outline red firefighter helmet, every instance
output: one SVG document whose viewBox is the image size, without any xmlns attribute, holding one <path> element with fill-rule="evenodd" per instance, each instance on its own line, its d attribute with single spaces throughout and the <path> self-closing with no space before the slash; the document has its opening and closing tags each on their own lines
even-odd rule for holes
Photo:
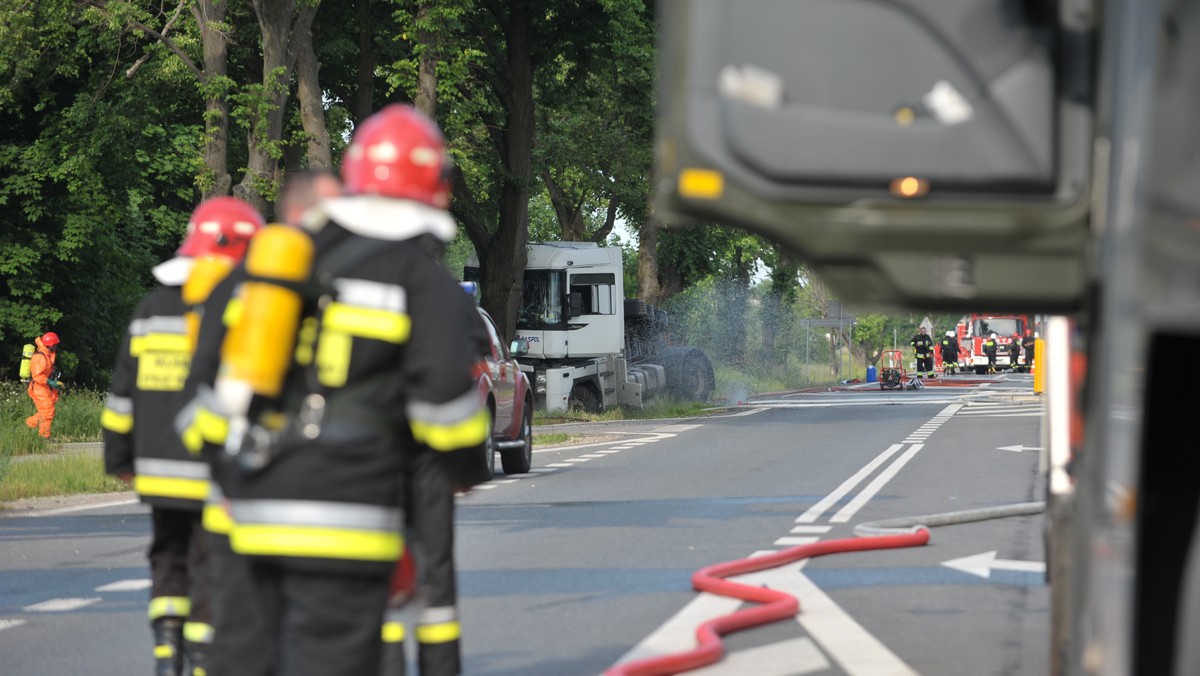
<svg viewBox="0 0 1200 676">
<path fill-rule="evenodd" d="M 1025 329 L 1024 334 L 1027 338 L 1028 337 L 1032 336 L 1032 332 L 1033 333 L 1031 329 Z"/>
<path fill-rule="evenodd" d="M 181 256 L 224 256 L 239 262 L 244 257 L 250 240 L 264 225 L 265 221 L 259 212 L 246 202 L 233 197 L 222 196 L 208 199 L 196 207 L 189 220 L 184 241 L 176 253 Z"/>
<path fill-rule="evenodd" d="M 52 347 L 59 344 L 60 340 L 55 332 L 46 332 L 41 338 L 42 344 L 48 347 Z"/>
<path fill-rule="evenodd" d="M 378 195 L 391 198 L 413 200 L 441 209 L 449 206 L 449 158 L 446 152 L 444 137 L 435 123 L 412 106 L 403 104 L 391 104 L 369 117 L 357 128 L 343 160 L 342 171 L 345 195 Z"/>
</svg>

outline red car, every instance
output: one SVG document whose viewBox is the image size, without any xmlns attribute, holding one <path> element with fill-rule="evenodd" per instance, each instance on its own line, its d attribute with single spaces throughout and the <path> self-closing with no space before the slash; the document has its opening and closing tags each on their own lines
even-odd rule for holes
<svg viewBox="0 0 1200 676">
<path fill-rule="evenodd" d="M 519 474 L 529 472 L 532 462 L 533 392 L 526 375 L 520 370 L 515 357 L 528 351 L 525 341 L 513 341 L 511 347 L 503 342 L 493 320 L 487 312 L 477 307 L 489 335 L 490 352 L 476 364 L 475 371 L 480 396 L 485 401 L 491 416 L 491 431 L 485 449 L 485 462 L 490 474 L 495 472 L 495 452 L 500 453 L 504 474 Z"/>
</svg>

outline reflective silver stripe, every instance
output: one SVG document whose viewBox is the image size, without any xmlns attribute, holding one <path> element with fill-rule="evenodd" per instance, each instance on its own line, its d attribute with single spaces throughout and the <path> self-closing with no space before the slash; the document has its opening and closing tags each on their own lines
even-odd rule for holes
<svg viewBox="0 0 1200 676">
<path fill-rule="evenodd" d="M 266 524 L 345 528 L 357 530 L 388 531 L 397 531 L 401 528 L 402 514 L 399 508 L 338 502 L 294 500 L 234 500 L 231 506 L 232 518 L 240 525 Z"/>
<path fill-rule="evenodd" d="M 389 606 L 385 611 L 384 621 L 403 625 L 404 621 L 409 609 L 403 607 L 395 608 Z"/>
<path fill-rule="evenodd" d="M 426 608 L 421 611 L 419 618 L 418 623 L 423 625 L 438 624 L 442 624 L 450 622 L 456 622 L 458 619 L 457 608 L 454 606 L 445 606 L 441 607 L 436 607 Z"/>
<path fill-rule="evenodd" d="M 117 396 L 111 393 L 108 393 L 105 404 L 105 408 L 119 414 L 129 415 L 133 413 L 133 398 Z"/>
<path fill-rule="evenodd" d="M 363 307 L 385 310 L 398 313 L 406 312 L 406 292 L 404 288 L 398 285 L 388 284 L 368 280 L 340 278 L 332 281 L 337 291 L 337 300 L 341 303 Z"/>
<path fill-rule="evenodd" d="M 225 497 L 220 487 L 217 482 L 213 481 L 210 485 L 209 493 L 206 499 L 206 504 L 216 504 L 218 505 L 222 503 Z"/>
<path fill-rule="evenodd" d="M 197 479 L 208 480 L 210 476 L 209 466 L 206 462 L 161 459 L 155 458 L 134 458 L 134 473 L 141 476 L 166 477 L 188 479 Z"/>
<path fill-rule="evenodd" d="M 460 397 L 441 404 L 436 404 L 418 400 L 410 401 L 405 409 L 410 420 L 439 425 L 450 425 L 470 419 L 481 407 L 478 393 L 473 388 Z"/>
<path fill-rule="evenodd" d="M 153 333 L 178 334 L 186 334 L 186 319 L 181 316 L 151 316 L 151 317 L 135 319 L 131 322 L 129 331 L 132 336 L 143 336 Z"/>
</svg>

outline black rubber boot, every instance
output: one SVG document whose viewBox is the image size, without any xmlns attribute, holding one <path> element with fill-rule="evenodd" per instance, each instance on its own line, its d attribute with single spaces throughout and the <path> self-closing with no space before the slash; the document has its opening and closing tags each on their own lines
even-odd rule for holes
<svg viewBox="0 0 1200 676">
<path fill-rule="evenodd" d="M 187 676 L 207 676 L 209 667 L 208 662 L 208 652 L 210 648 L 210 644 L 185 641 L 184 646 L 185 653 L 187 660 Z"/>
<path fill-rule="evenodd" d="M 182 676 L 184 651 L 182 634 L 183 626 L 183 619 L 171 617 L 157 619 L 152 622 L 154 640 L 155 676 Z"/>
</svg>

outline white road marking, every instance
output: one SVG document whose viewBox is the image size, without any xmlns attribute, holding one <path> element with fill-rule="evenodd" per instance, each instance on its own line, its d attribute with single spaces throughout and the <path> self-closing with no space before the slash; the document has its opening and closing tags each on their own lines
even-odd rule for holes
<svg viewBox="0 0 1200 676">
<path fill-rule="evenodd" d="M 820 537 L 810 536 L 801 537 L 789 536 L 785 536 L 774 541 L 773 545 L 787 547 L 811 544 L 820 540 Z"/>
<path fill-rule="evenodd" d="M 831 506 L 848 493 L 880 465 L 902 448 L 904 444 L 893 444 L 869 463 L 844 482 L 836 489 L 814 505 L 796 519 L 796 523 L 810 523 L 815 521 Z"/>
<path fill-rule="evenodd" d="M 137 591 L 150 588 L 152 583 L 150 579 L 128 579 L 106 584 L 96 588 L 95 591 L 103 592 Z"/>
<path fill-rule="evenodd" d="M 782 571 L 790 574 L 777 576 L 779 580 L 772 587 L 793 595 L 800 599 L 801 609 L 797 616 L 798 622 L 850 676 L 917 676 L 917 673 L 833 602 L 821 589 L 802 573 L 792 574 L 788 571 Z"/>
<path fill-rule="evenodd" d="M 701 427 L 703 425 L 697 424 L 672 424 L 653 429 L 653 432 L 658 433 L 678 433 Z"/>
<path fill-rule="evenodd" d="M 570 467 L 574 466 L 570 463 L 565 462 L 561 463 L 551 463 L 546 466 L 548 467 L 559 468 Z"/>
<path fill-rule="evenodd" d="M 890 481 L 899 471 L 906 464 L 923 448 L 924 444 L 917 443 L 912 445 L 907 451 L 894 461 L 845 506 L 831 517 L 830 522 L 835 523 L 845 523 Z"/>
<path fill-rule="evenodd" d="M 0 619 L 0 631 L 20 626 L 26 623 L 24 620 L 14 620 Z"/>
<path fill-rule="evenodd" d="M 792 528 L 789 532 L 793 534 L 806 533 L 812 533 L 823 534 L 829 532 L 832 527 L 830 526 L 817 526 L 808 525 L 804 526 L 797 526 Z"/>
<path fill-rule="evenodd" d="M 75 610 L 84 607 L 100 602 L 101 598 L 97 597 L 95 598 L 70 598 L 54 599 L 24 607 L 23 610 L 27 612 L 62 612 Z"/>
<path fill-rule="evenodd" d="M 497 485 L 494 483 L 483 483 L 477 485 L 473 487 L 473 490 L 487 490 L 494 489 Z"/>
<path fill-rule="evenodd" d="M 530 469 L 531 473 L 548 473 L 553 472 L 558 470 L 555 468 L 551 468 L 547 467 L 545 468 L 538 468 Z M 524 476 L 526 475 L 521 475 Z"/>
<path fill-rule="evenodd" d="M 596 453 L 594 454 L 586 454 L 580 457 L 587 458 L 600 458 L 604 457 L 604 454 Z"/>
<path fill-rule="evenodd" d="M 51 516 L 81 511 L 133 504 L 137 503 L 139 499 L 136 496 L 108 502 L 74 506 L 33 512 L 22 516 L 37 517 Z"/>
<path fill-rule="evenodd" d="M 574 458 L 563 461 L 569 464 L 576 463 L 574 464 L 587 462 L 591 459 L 584 457 L 580 457 L 578 458 Z"/>
<path fill-rule="evenodd" d="M 757 676 L 797 676 L 829 669 L 830 663 L 816 646 L 811 639 L 804 637 L 726 654 L 722 660 L 716 664 L 697 670 L 686 672 L 691 676 L 714 676 L 738 674 L 753 674 Z"/>
</svg>

